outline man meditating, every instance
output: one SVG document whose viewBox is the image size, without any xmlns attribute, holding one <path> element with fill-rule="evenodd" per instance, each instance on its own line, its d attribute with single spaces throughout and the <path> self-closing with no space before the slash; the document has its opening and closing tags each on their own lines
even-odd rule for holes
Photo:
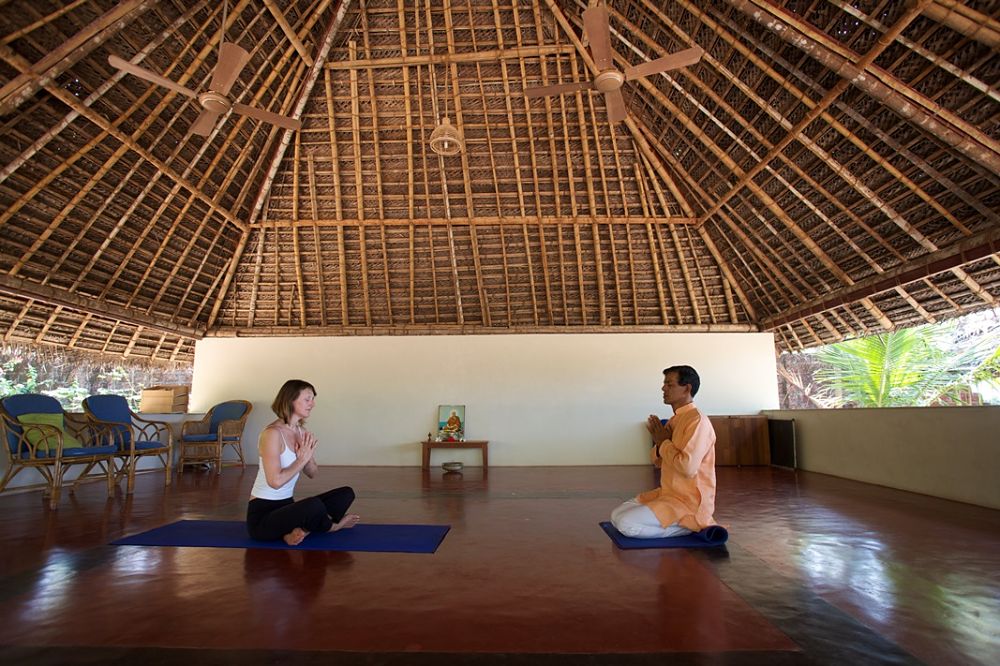
<svg viewBox="0 0 1000 666">
<path fill-rule="evenodd" d="M 665 425 L 657 415 L 649 415 L 647 426 L 653 440 L 652 461 L 661 471 L 659 488 L 642 493 L 618 506 L 611 514 L 611 522 L 624 536 L 639 538 L 659 538 L 680 536 L 699 531 L 713 524 L 716 485 L 715 466 L 715 432 L 709 419 L 692 403 L 700 385 L 700 378 L 692 366 L 680 365 L 664 369 L 663 401 L 672 407 L 674 414 Z"/>
</svg>

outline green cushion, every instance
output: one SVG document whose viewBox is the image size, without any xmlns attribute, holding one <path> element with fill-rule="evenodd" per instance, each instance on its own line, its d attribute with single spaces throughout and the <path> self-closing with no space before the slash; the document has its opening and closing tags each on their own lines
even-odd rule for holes
<svg viewBox="0 0 1000 666">
<path fill-rule="evenodd" d="M 18 421 L 23 424 L 37 424 L 53 426 L 63 433 L 63 449 L 82 447 L 82 443 L 64 428 L 64 414 L 52 413 L 27 413 L 17 416 Z M 49 451 L 50 445 L 53 451 L 57 447 L 54 438 L 47 438 L 37 429 L 28 429 L 26 432 L 28 441 L 33 445 L 44 451 Z"/>
</svg>

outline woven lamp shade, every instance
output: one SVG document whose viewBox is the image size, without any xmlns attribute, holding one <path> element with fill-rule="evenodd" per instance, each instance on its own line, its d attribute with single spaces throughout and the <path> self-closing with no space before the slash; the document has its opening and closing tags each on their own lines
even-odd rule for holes
<svg viewBox="0 0 1000 666">
<path fill-rule="evenodd" d="M 449 156 L 456 155 L 462 151 L 464 147 L 464 142 L 457 129 L 451 124 L 447 116 L 443 116 L 441 124 L 434 129 L 431 135 L 429 143 L 432 151 L 437 154 L 445 156 Z"/>
</svg>

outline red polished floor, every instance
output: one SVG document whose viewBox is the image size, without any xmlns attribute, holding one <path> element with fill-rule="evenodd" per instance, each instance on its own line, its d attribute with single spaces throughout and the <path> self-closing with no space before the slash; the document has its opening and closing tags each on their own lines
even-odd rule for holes
<svg viewBox="0 0 1000 666">
<path fill-rule="evenodd" d="M 447 655 L 482 661 L 489 655 L 531 656 L 558 655 L 599 656 L 669 657 L 684 663 L 994 663 L 1000 651 L 1000 512 L 814 474 L 769 468 L 719 468 L 719 520 L 731 530 L 728 550 L 617 550 L 597 525 L 618 502 L 653 482 L 645 467 L 562 467 L 558 468 L 492 468 L 486 478 L 478 467 L 456 476 L 410 468 L 323 468 L 319 479 L 300 481 L 300 496 L 349 483 L 359 495 L 354 508 L 368 522 L 451 524 L 451 531 L 434 555 L 107 546 L 111 540 L 183 518 L 241 519 L 256 468 L 227 468 L 221 476 L 190 471 L 165 490 L 160 473 L 139 475 L 135 497 L 107 500 L 99 484 L 87 484 L 50 512 L 38 492 L 0 496 L 5 523 L 0 558 L 0 649 L 14 659 L 33 646 L 32 661 L 67 663 L 84 649 L 98 662 L 114 647 L 120 655 L 150 647 L 195 650 L 174 661 L 204 661 L 196 655 L 288 651 L 294 655 L 365 654 L 364 663 L 409 663 L 388 656 Z"/>
</svg>

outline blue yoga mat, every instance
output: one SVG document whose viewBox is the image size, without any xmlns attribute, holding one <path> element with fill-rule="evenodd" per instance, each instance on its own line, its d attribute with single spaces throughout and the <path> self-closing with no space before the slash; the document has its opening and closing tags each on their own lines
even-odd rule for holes
<svg viewBox="0 0 1000 666">
<path fill-rule="evenodd" d="M 666 538 L 643 539 L 624 536 L 609 522 L 601 522 L 600 526 L 618 547 L 622 549 L 678 548 L 699 548 L 724 546 L 728 539 L 728 533 L 726 529 L 717 525 L 708 527 L 698 532 L 686 535 Z"/>
<path fill-rule="evenodd" d="M 182 520 L 114 541 L 113 545 L 285 549 L 372 552 L 434 553 L 451 527 L 444 525 L 359 524 L 352 528 L 330 533 L 310 534 L 298 546 L 289 546 L 282 541 L 259 541 L 249 538 L 244 521 Z"/>
</svg>

